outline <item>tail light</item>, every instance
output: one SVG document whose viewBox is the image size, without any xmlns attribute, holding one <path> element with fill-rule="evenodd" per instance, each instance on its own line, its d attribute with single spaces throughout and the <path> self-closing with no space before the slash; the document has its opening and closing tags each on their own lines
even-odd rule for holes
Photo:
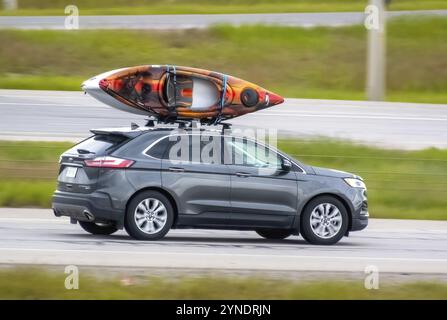
<svg viewBox="0 0 447 320">
<path fill-rule="evenodd" d="M 107 157 L 100 157 L 84 161 L 85 165 L 89 167 L 108 168 L 128 168 L 133 165 L 134 161 L 132 160 L 118 158 L 106 156 Z"/>
</svg>

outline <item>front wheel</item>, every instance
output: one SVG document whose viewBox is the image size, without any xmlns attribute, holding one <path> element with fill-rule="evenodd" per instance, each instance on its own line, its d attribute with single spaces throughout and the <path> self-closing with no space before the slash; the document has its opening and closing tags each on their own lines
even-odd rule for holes
<svg viewBox="0 0 447 320">
<path fill-rule="evenodd" d="M 126 214 L 125 228 L 129 235 L 134 238 L 140 240 L 155 240 L 163 238 L 171 228 L 174 220 L 174 210 L 168 198 L 162 194 L 156 191 L 146 191 L 139 194 L 130 201 Z"/>
<path fill-rule="evenodd" d="M 109 235 L 115 233 L 118 229 L 114 226 L 110 224 L 104 224 L 92 222 L 82 221 L 78 221 L 81 227 L 86 231 L 92 234 L 97 235 Z"/>
<path fill-rule="evenodd" d="M 288 237 L 292 234 L 292 231 L 284 229 L 260 229 L 255 231 L 261 236 L 267 239 L 278 240 L 284 239 Z"/>
<path fill-rule="evenodd" d="M 331 245 L 336 243 L 345 235 L 348 228 L 348 224 L 349 220 L 347 210 L 343 204 L 336 198 L 329 196 L 322 196 L 311 201 L 306 207 L 302 215 L 301 224 L 301 233 L 304 239 L 313 244 L 322 245 Z"/>
</svg>

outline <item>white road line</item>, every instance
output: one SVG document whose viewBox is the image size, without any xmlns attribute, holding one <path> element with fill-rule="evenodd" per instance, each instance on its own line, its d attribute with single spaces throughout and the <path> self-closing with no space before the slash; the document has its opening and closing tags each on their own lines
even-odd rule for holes
<svg viewBox="0 0 447 320">
<path fill-rule="evenodd" d="M 13 105 L 32 106 L 56 106 L 81 107 L 108 107 L 104 105 L 97 105 L 99 104 L 93 105 L 71 104 L 48 103 L 32 103 L 24 102 L 26 103 L 12 102 L 0 102 L 0 105 Z"/>
<path fill-rule="evenodd" d="M 348 114 L 338 113 L 316 114 L 312 114 L 308 112 L 304 111 L 295 111 L 297 112 L 283 111 L 285 112 L 279 111 L 281 112 L 271 113 L 267 112 L 255 113 L 250 114 L 250 116 L 259 117 L 285 116 L 292 117 L 302 117 L 325 118 L 335 118 L 358 119 L 383 120 L 394 120 L 417 121 L 447 121 L 447 118 L 433 118 L 419 117 L 416 115 L 412 117 L 400 117 L 396 116 L 376 115 L 374 116 L 369 114 L 361 115 Z M 108 108 L 108 106 L 102 105 L 65 104 L 49 103 L 26 103 L 4 102 L 0 102 L 0 105 L 11 105 L 34 106 L 44 106 L 67 107 L 93 107 Z"/>
<path fill-rule="evenodd" d="M 306 117 L 329 118 L 341 118 L 358 119 L 393 120 L 401 120 L 424 121 L 447 121 L 447 118 L 434 118 L 412 117 L 401 117 L 379 116 L 367 116 L 357 115 L 359 116 L 351 115 L 339 115 L 327 114 L 323 115 L 319 114 L 298 114 L 300 113 L 295 114 L 293 113 L 280 112 L 276 113 L 252 113 L 251 116 L 265 116 L 269 117 L 276 116 L 302 117 Z"/>
<path fill-rule="evenodd" d="M 222 253 L 206 253 L 174 252 L 148 251 L 131 251 L 97 250 L 62 249 L 51 249 L 29 248 L 0 248 L 0 251 L 10 252 L 25 251 L 25 252 L 60 253 L 109 254 L 120 254 L 125 255 L 127 254 L 148 255 L 152 256 L 157 255 L 176 256 L 180 255 L 185 256 L 225 256 L 232 257 L 236 256 L 243 257 L 250 257 L 254 258 L 259 257 L 282 258 L 305 259 L 324 259 L 355 260 L 362 260 L 375 261 L 379 260 L 384 261 L 419 262 L 447 262 L 447 259 L 419 258 L 406 258 L 384 257 L 366 257 L 352 256 L 348 257 L 344 256 L 330 256 L 296 255 L 285 255 L 267 254 L 263 255 L 257 254 Z"/>
<path fill-rule="evenodd" d="M 46 218 L 0 218 L 0 222 L 16 222 L 31 223 L 35 222 L 44 223 L 44 222 L 49 223 L 68 223 L 66 222 L 70 220 L 68 218 L 66 219 L 56 218 L 52 219 Z"/>
</svg>

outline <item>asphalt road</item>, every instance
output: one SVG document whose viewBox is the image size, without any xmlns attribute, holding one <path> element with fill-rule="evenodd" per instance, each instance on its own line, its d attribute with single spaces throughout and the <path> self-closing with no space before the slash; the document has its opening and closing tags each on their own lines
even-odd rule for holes
<svg viewBox="0 0 447 320">
<path fill-rule="evenodd" d="M 308 13 L 288 13 L 266 14 L 216 14 L 202 15 L 198 14 L 180 15 L 135 15 L 113 16 L 84 16 L 80 10 L 79 25 L 80 29 L 174 29 L 205 28 L 217 24 L 230 24 L 234 25 L 251 24 L 258 24 L 292 26 L 310 27 L 317 26 L 338 26 L 358 24 L 362 24 L 366 15 L 362 12 Z M 0 29 L 5 28 L 32 29 L 65 29 L 64 21 L 65 23 L 66 16 L 2 16 L 0 19 Z M 447 15 L 447 10 L 422 10 L 418 11 L 396 11 L 388 12 L 388 17 L 393 17 L 405 15 Z"/>
<path fill-rule="evenodd" d="M 315 246 L 307 244 L 302 238 L 295 236 L 282 241 L 272 241 L 263 239 L 253 232 L 204 230 L 171 230 L 165 239 L 153 242 L 144 242 L 132 240 L 123 230 L 111 236 L 94 236 L 86 233 L 77 225 L 70 225 L 68 218 L 55 218 L 49 209 L 17 209 L 1 208 L 0 213 L 0 265 L 34 264 L 41 265 L 63 265 L 74 264 L 80 266 L 190 270 L 196 271 L 211 270 L 233 272 L 243 271 L 284 272 L 343 272 L 363 274 L 366 266 L 375 265 L 381 273 L 432 275 L 445 279 L 447 272 L 447 222 L 436 221 L 384 220 L 372 219 L 369 227 L 363 231 L 353 233 L 335 246 Z"/>
<path fill-rule="evenodd" d="M 231 120 L 235 128 L 251 127 L 278 130 L 278 134 L 297 136 L 303 139 L 308 139 L 319 136 L 347 139 L 373 145 L 406 149 L 418 149 L 428 147 L 447 148 L 447 105 L 400 103 L 366 102 L 356 101 L 296 99 L 287 99 L 284 104 Z M 68 140 L 77 141 L 88 136 L 90 128 L 128 126 L 132 121 L 144 126 L 144 117 L 120 111 L 105 105 L 81 92 L 42 91 L 0 90 L 0 139 L 31 140 Z"/>
</svg>

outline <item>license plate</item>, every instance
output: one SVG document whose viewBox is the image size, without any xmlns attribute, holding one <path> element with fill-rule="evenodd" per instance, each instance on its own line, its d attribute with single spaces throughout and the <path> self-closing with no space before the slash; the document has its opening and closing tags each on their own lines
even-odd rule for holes
<svg viewBox="0 0 447 320">
<path fill-rule="evenodd" d="M 77 173 L 77 169 L 79 168 L 73 167 L 68 167 L 66 173 L 66 177 L 69 178 L 75 178 Z"/>
</svg>

